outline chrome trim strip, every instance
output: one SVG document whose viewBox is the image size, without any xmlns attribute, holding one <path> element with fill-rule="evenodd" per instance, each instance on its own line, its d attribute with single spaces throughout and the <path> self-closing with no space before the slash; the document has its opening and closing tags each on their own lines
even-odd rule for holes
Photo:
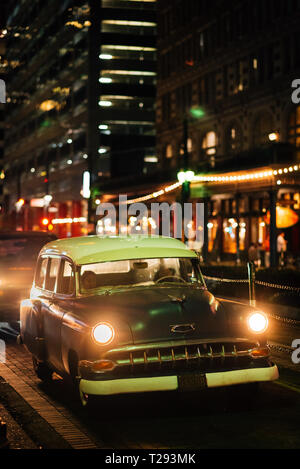
<svg viewBox="0 0 300 469">
<path fill-rule="evenodd" d="M 176 347 L 193 345 L 210 344 L 218 343 L 222 344 L 231 343 L 249 343 L 259 345 L 256 339 L 251 340 L 243 338 L 236 338 L 224 337 L 226 338 L 206 339 L 190 339 L 172 340 L 153 343 L 145 343 L 138 345 L 129 345 L 116 348 L 108 350 L 106 354 L 121 352 L 133 352 L 141 350 L 160 349 Z"/>
</svg>

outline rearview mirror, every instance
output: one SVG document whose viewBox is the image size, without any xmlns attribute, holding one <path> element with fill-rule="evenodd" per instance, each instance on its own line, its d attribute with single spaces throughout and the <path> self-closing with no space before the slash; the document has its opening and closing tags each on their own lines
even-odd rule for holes
<svg viewBox="0 0 300 469">
<path fill-rule="evenodd" d="M 137 270 L 140 269 L 147 269 L 148 267 L 148 263 L 146 262 L 136 262 L 134 263 L 133 264 L 133 268 Z"/>
</svg>

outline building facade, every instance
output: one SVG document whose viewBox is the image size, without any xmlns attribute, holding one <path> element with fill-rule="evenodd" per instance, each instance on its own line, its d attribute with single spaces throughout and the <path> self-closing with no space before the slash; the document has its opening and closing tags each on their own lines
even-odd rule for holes
<svg viewBox="0 0 300 469">
<path fill-rule="evenodd" d="M 253 1 L 243 0 L 232 2 L 217 0 L 158 0 L 158 50 L 159 58 L 157 100 L 157 150 L 162 167 L 175 171 L 183 167 L 184 145 L 187 149 L 189 167 L 198 174 L 223 174 L 234 172 L 249 171 L 254 168 L 283 169 L 293 168 L 300 160 L 300 109 L 298 103 L 292 101 L 292 82 L 300 76 L 300 41 L 298 31 L 300 15 L 300 5 L 297 0 L 277 1 Z M 247 185 L 205 184 L 191 191 L 193 200 L 205 200 L 207 204 L 208 240 L 206 248 L 218 258 L 246 252 L 251 242 L 259 243 L 266 252 L 269 248 L 271 227 L 266 215 L 273 211 L 272 204 L 291 208 L 299 214 L 300 206 L 300 194 L 299 179 L 284 181 L 275 177 L 266 184 Z M 286 230 L 289 249 L 294 253 L 300 253 L 299 223 Z M 276 232 L 272 232 L 272 249 L 275 249 Z"/>
<path fill-rule="evenodd" d="M 90 183 L 89 190 L 99 193 L 102 181 L 134 174 L 138 176 L 154 170 L 155 129 L 156 29 L 155 1 L 104 0 L 26 1 L 20 2 L 11 1 L 8 8 L 7 33 L 4 38 L 6 51 L 5 59 L 8 69 L 7 100 L 5 115 L 4 192 L 5 215 L 1 224 L 16 226 L 20 229 L 40 229 L 47 226 L 61 237 L 88 233 L 90 228 L 88 222 L 93 200 L 83 193 L 83 173 L 88 172 Z"/>
</svg>

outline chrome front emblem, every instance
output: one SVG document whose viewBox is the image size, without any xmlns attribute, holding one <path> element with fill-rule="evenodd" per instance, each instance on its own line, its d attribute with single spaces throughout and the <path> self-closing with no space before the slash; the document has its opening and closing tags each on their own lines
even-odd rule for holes
<svg viewBox="0 0 300 469">
<path fill-rule="evenodd" d="M 187 299 L 186 295 L 180 296 L 182 297 L 177 297 L 170 295 L 168 295 L 168 296 L 172 302 L 177 302 L 183 304 L 186 300 Z"/>
<path fill-rule="evenodd" d="M 171 331 L 173 333 L 179 333 L 183 334 L 188 333 L 195 331 L 195 324 L 180 324 L 178 325 L 170 325 Z"/>
</svg>

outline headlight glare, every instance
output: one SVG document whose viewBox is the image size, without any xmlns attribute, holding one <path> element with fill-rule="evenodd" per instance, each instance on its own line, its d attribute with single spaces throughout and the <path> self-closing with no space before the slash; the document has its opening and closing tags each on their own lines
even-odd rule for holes
<svg viewBox="0 0 300 469">
<path fill-rule="evenodd" d="M 251 331 L 255 333 L 261 333 L 265 332 L 268 327 L 268 320 L 264 313 L 259 312 L 251 314 L 248 318 L 248 325 Z"/>
<path fill-rule="evenodd" d="M 93 328 L 93 330 L 92 334 L 94 339 L 98 344 L 105 345 L 109 344 L 114 338 L 115 334 L 114 328 L 109 324 L 107 323 L 100 323 Z"/>
</svg>

